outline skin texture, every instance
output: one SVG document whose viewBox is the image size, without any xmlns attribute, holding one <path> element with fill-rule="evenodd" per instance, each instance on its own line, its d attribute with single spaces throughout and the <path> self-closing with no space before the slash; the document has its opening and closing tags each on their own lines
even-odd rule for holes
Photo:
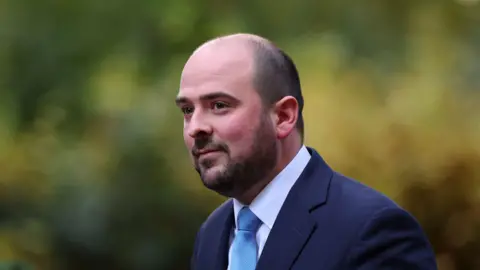
<svg viewBox="0 0 480 270">
<path fill-rule="evenodd" d="M 184 114 L 184 128 L 183 133 L 185 144 L 190 153 L 194 165 L 204 185 L 222 195 L 235 198 L 245 204 L 249 204 L 273 178 L 277 174 L 292 160 L 301 146 L 301 137 L 295 127 L 298 116 L 298 104 L 295 98 L 286 96 L 271 105 L 265 105 L 252 83 L 255 75 L 254 54 L 250 43 L 251 39 L 262 39 L 256 36 L 245 34 L 237 34 L 209 41 L 198 48 L 187 61 L 182 72 L 179 92 L 175 102 Z"/>
</svg>

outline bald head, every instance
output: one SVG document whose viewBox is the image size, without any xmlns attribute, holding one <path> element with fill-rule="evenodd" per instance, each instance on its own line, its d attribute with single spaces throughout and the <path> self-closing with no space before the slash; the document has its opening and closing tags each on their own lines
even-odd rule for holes
<svg viewBox="0 0 480 270">
<path fill-rule="evenodd" d="M 229 59 L 234 51 L 236 57 L 231 59 L 239 61 L 243 61 L 244 71 L 249 73 L 252 79 L 252 86 L 257 91 L 261 98 L 263 103 L 267 106 L 276 102 L 286 96 L 292 96 L 298 101 L 298 118 L 296 126 L 302 137 L 304 133 L 304 123 L 302 113 L 304 104 L 298 72 L 295 65 L 289 56 L 270 41 L 262 37 L 252 34 L 240 33 L 215 38 L 204 43 L 192 54 L 191 58 L 198 56 L 200 54 L 210 53 L 221 54 L 226 53 L 231 55 L 225 57 Z"/>
</svg>

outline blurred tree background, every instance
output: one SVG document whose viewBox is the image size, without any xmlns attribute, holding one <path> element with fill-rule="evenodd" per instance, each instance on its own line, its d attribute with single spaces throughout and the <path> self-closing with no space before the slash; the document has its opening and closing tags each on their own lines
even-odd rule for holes
<svg viewBox="0 0 480 270">
<path fill-rule="evenodd" d="M 265 36 L 287 51 L 298 64 L 305 96 L 306 143 L 317 149 L 334 168 L 385 193 L 412 212 L 422 224 L 435 248 L 440 270 L 480 270 L 480 107 L 480 30 L 480 4 L 478 0 L 382 0 L 271 1 L 267 0 L 220 1 L 213 0 L 109 1 L 0 0 L 0 253 L 1 269 L 73 270 L 78 269 L 116 269 L 120 270 L 187 269 L 195 233 L 202 221 L 224 199 L 204 189 L 190 163 L 182 138 L 182 116 L 174 106 L 181 70 L 190 53 L 204 41 L 219 35 L 237 32 L 251 32 Z"/>
</svg>

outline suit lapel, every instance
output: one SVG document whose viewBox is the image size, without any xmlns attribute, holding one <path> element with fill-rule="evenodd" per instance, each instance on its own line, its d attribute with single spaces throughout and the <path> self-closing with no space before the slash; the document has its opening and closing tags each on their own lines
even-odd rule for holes
<svg viewBox="0 0 480 270">
<path fill-rule="evenodd" d="M 213 224 L 207 227 L 207 230 L 204 235 L 203 245 L 201 249 L 201 253 L 200 258 L 205 258 L 205 268 L 200 268 L 207 270 L 226 270 L 228 266 L 228 255 L 230 235 L 234 224 L 233 206 L 231 200 L 228 200 L 213 214 L 214 216 L 212 220 Z"/>
<path fill-rule="evenodd" d="M 312 218 L 310 212 L 314 209 L 322 206 L 327 200 L 328 189 L 333 172 L 314 149 L 308 148 L 312 158 L 303 172 L 289 193 L 280 211 L 269 235 L 261 256 L 257 264 L 257 269 L 262 270 L 267 270 L 272 269 L 279 270 L 290 269 L 308 241 L 317 228 L 317 224 Z"/>
<path fill-rule="evenodd" d="M 316 224 L 304 210 L 300 211 L 295 205 L 288 205 L 287 203 L 286 207 L 282 208 L 269 235 L 265 246 L 256 268 L 262 270 L 274 269 L 278 270 L 289 269 L 308 241 L 309 238 L 316 228 Z"/>
</svg>

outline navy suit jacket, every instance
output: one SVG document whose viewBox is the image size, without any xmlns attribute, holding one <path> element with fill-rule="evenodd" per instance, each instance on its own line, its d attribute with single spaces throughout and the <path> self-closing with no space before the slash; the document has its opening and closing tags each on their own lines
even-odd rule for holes
<svg viewBox="0 0 480 270">
<path fill-rule="evenodd" d="M 389 269 L 424 270 L 437 269 L 434 253 L 423 231 L 416 220 L 408 213 L 382 194 L 354 180 L 341 175 L 330 168 L 315 150 L 308 148 L 312 157 L 307 166 L 289 193 L 271 230 L 257 265 L 257 270 L 307 270 L 311 269 L 326 270 L 354 269 L 363 270 Z M 215 210 L 203 224 L 197 234 L 191 265 L 192 270 L 226 270 L 228 263 L 229 237 L 234 224 L 233 204 L 231 198 Z"/>
</svg>

